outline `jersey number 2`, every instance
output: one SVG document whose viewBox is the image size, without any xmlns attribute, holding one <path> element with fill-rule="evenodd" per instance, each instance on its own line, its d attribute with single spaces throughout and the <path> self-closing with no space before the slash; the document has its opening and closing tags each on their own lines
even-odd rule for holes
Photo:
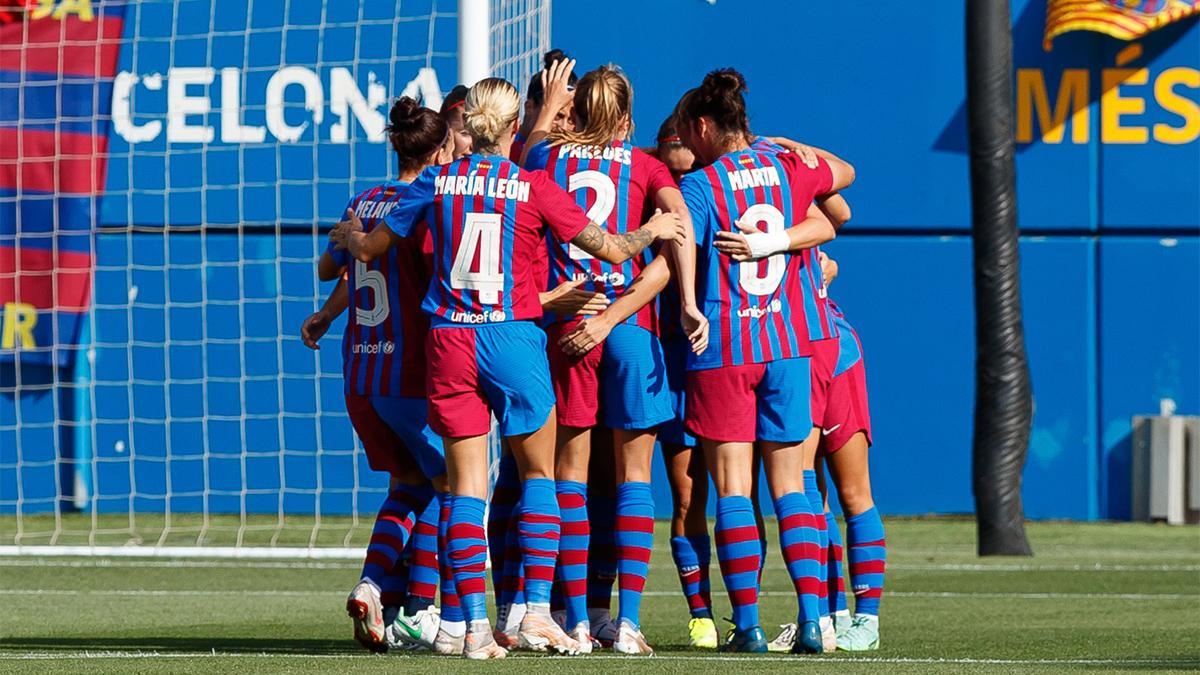
<svg viewBox="0 0 1200 675">
<path fill-rule="evenodd" d="M 588 188 L 594 191 L 596 197 L 595 201 L 586 214 L 589 220 L 602 228 L 606 228 L 607 221 L 615 206 L 616 192 L 615 184 L 609 176 L 593 169 L 570 175 L 568 185 L 568 191 L 573 193 L 579 189 Z M 573 244 L 568 243 L 568 249 L 571 260 L 585 260 L 594 258 L 590 254 Z"/>
<path fill-rule="evenodd" d="M 450 277 L 451 287 L 458 290 L 475 290 L 481 304 L 490 305 L 498 303 L 500 294 L 504 287 L 504 278 L 501 268 L 502 215 L 498 213 L 466 213 L 464 228 L 454 260 Z M 472 264 L 478 257 L 478 271 L 472 271 Z"/>
<path fill-rule="evenodd" d="M 739 284 L 746 293 L 757 296 L 771 295 L 777 290 L 782 280 L 787 263 L 786 254 L 776 254 L 766 258 L 766 274 L 759 276 L 759 261 L 739 262 Z M 775 206 L 768 204 L 754 204 L 742 213 L 738 221 L 753 225 L 765 223 L 767 232 L 771 233 L 785 230 L 785 220 L 783 215 Z"/>
</svg>

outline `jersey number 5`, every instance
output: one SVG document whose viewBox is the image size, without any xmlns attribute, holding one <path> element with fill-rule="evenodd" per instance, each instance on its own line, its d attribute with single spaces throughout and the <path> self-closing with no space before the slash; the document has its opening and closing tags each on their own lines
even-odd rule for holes
<svg viewBox="0 0 1200 675">
<path fill-rule="evenodd" d="M 757 296 L 771 295 L 777 290 L 782 280 L 787 264 L 786 254 L 776 254 L 766 258 L 766 274 L 760 277 L 760 261 L 743 262 L 739 264 L 739 284 L 746 293 Z M 765 223 L 767 232 L 771 233 L 785 230 L 785 220 L 783 215 L 775 206 L 768 204 L 754 204 L 742 213 L 738 220 L 744 223 L 756 226 L 760 223 Z"/>
<path fill-rule="evenodd" d="M 466 213 L 464 228 L 450 274 L 451 287 L 460 290 L 473 290 L 477 292 L 479 303 L 487 305 L 497 304 L 504 285 L 504 278 L 501 268 L 502 215 L 498 213 Z M 473 263 L 478 258 L 478 271 L 472 271 Z"/>
<path fill-rule="evenodd" d="M 370 289 L 373 299 L 373 306 L 369 309 L 355 307 L 355 317 L 358 325 L 368 327 L 378 326 L 386 320 L 390 312 L 385 276 L 379 270 L 369 270 L 366 263 L 356 260 L 354 269 L 355 287 L 356 292 L 364 288 Z"/>
<path fill-rule="evenodd" d="M 604 228 L 615 206 L 616 188 L 610 177 L 602 172 L 594 170 L 589 170 L 570 175 L 568 185 L 568 191 L 573 193 L 580 189 L 589 188 L 595 192 L 596 200 L 585 214 L 590 221 Z M 568 243 L 568 249 L 571 260 L 585 260 L 594 258 L 590 254 L 573 244 Z"/>
</svg>

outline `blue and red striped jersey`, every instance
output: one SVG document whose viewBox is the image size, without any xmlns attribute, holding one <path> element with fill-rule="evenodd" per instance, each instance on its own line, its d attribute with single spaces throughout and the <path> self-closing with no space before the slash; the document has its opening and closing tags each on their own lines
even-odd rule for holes
<svg viewBox="0 0 1200 675">
<path fill-rule="evenodd" d="M 758 261 L 738 263 L 713 248 L 717 231 L 738 231 L 735 221 L 750 222 L 767 231 L 780 231 L 802 221 L 811 201 L 832 188 L 832 171 L 823 160 L 816 169 L 809 169 L 792 154 L 761 152 L 747 149 L 722 155 L 712 165 L 683 177 L 682 191 L 696 229 L 698 298 L 711 325 L 709 348 L 701 355 L 689 355 L 689 370 L 758 363 L 810 355 L 814 328 L 827 322 L 824 297 L 812 291 L 812 270 L 815 260 L 810 251 L 777 254 Z"/>
<path fill-rule="evenodd" d="M 818 316 L 824 319 L 810 324 L 810 339 L 814 340 L 838 337 L 838 329 L 828 312 L 822 313 L 818 312 Z M 822 271 L 819 264 L 812 264 L 809 269 L 808 282 L 806 292 L 816 297 L 820 303 L 825 297 L 827 292 Z M 787 148 L 762 136 L 757 136 L 751 144 L 751 150 L 774 153 L 786 153 L 790 152 Z M 815 247 L 811 250 L 810 259 L 815 262 L 819 260 L 820 247 Z"/>
<path fill-rule="evenodd" d="M 833 373 L 835 377 L 850 369 L 857 362 L 862 359 L 862 351 L 861 344 L 856 332 L 846 319 L 844 314 L 832 299 L 828 299 L 828 308 L 832 320 L 838 328 L 839 350 L 839 357 Z"/>
<path fill-rule="evenodd" d="M 612 234 L 624 234 L 636 230 L 654 212 L 654 197 L 660 189 L 677 187 L 670 173 L 663 163 L 625 141 L 615 140 L 604 146 L 586 146 L 570 143 L 553 146 L 545 140 L 528 149 L 525 167 L 532 170 L 544 169 L 557 184 L 571 193 L 576 203 L 585 210 L 590 220 L 604 227 Z M 649 249 L 622 264 L 615 265 L 593 257 L 567 241 L 552 237 L 547 243 L 550 266 L 549 286 L 553 288 L 566 281 L 585 279 L 584 289 L 605 293 L 611 301 L 617 298 L 652 259 L 653 253 Z M 656 333 L 658 326 L 656 301 L 652 301 L 625 321 Z M 562 321 L 571 317 L 553 317 Z"/>
<path fill-rule="evenodd" d="M 543 315 L 537 292 L 544 282 L 537 280 L 537 249 L 543 246 L 547 226 L 556 237 L 568 241 L 582 232 L 589 222 L 582 209 L 542 171 L 526 171 L 501 156 L 473 154 L 445 165 L 430 167 L 413 183 L 400 205 L 387 216 L 384 223 L 398 235 L 408 237 L 421 222 L 428 223 L 433 246 L 433 278 L 421 308 L 432 316 L 433 325 L 469 326 L 518 320 L 537 320 Z"/>
<path fill-rule="evenodd" d="M 390 248 L 386 254 L 369 263 L 353 260 L 345 250 L 334 249 L 332 243 L 327 250 L 337 263 L 346 267 L 350 292 L 349 316 L 343 342 L 345 392 L 358 395 L 425 397 L 425 340 L 429 325 L 429 319 L 419 308 L 429 286 L 430 252 L 428 232 L 423 229 L 424 235 L 409 238 Z M 364 231 L 371 231 L 399 204 L 409 184 L 390 180 L 354 196 L 347 206 L 362 219 Z"/>
</svg>

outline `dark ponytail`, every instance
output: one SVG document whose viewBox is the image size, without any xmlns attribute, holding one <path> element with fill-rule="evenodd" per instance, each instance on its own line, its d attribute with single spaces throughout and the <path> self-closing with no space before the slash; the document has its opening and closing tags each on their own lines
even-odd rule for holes
<svg viewBox="0 0 1200 675">
<path fill-rule="evenodd" d="M 680 106 L 682 115 L 691 123 L 702 117 L 709 117 L 723 134 L 729 137 L 741 136 L 746 137 L 750 135 L 748 118 L 743 93 L 747 91 L 745 79 L 740 72 L 731 68 L 724 68 L 709 72 L 700 86 L 686 95 Z"/>
<path fill-rule="evenodd" d="M 543 57 L 543 70 L 533 74 L 528 85 L 526 98 L 540 106 L 544 100 L 544 87 L 542 82 L 541 73 L 549 68 L 557 62 L 571 59 L 563 50 L 555 48 L 545 53 Z M 571 72 L 568 81 L 569 86 L 575 86 L 578 79 L 576 72 Z"/>
<path fill-rule="evenodd" d="M 422 106 L 415 100 L 404 95 L 396 100 L 391 108 L 389 115 L 390 122 L 386 130 L 392 146 L 397 153 L 402 171 L 410 171 L 422 168 L 427 158 L 442 146 L 448 133 L 447 123 L 437 112 Z"/>
</svg>

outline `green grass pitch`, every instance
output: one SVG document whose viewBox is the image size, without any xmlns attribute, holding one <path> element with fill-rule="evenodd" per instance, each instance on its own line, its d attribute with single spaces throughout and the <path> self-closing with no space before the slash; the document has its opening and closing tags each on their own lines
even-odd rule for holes
<svg viewBox="0 0 1200 675">
<path fill-rule="evenodd" d="M 665 524 L 660 522 L 643 611 L 644 630 L 658 654 L 650 660 L 604 654 L 571 659 L 515 654 L 505 661 L 479 664 L 433 656 L 367 655 L 352 641 L 342 602 L 360 570 L 350 562 L 55 558 L 0 558 L 0 672 L 269 672 L 373 670 L 410 673 L 485 672 L 556 673 L 592 672 L 669 673 L 822 671 L 899 673 L 1188 671 L 1200 669 L 1200 535 L 1196 528 L 1130 524 L 1033 523 L 1028 527 L 1036 558 L 978 559 L 974 554 L 974 526 L 970 521 L 950 519 L 888 520 L 889 564 L 883 610 L 881 650 L 863 655 L 838 654 L 813 657 L 723 655 L 686 650 L 686 612 L 668 552 Z M 795 614 L 795 599 L 774 543 L 760 600 L 767 633 Z M 713 596 L 719 614 L 729 608 L 716 576 Z M 0 519 L 0 536 L 12 543 L 13 521 Z M 364 534 L 342 526 L 358 543 Z M 87 529 L 86 519 L 64 525 Z"/>
</svg>

